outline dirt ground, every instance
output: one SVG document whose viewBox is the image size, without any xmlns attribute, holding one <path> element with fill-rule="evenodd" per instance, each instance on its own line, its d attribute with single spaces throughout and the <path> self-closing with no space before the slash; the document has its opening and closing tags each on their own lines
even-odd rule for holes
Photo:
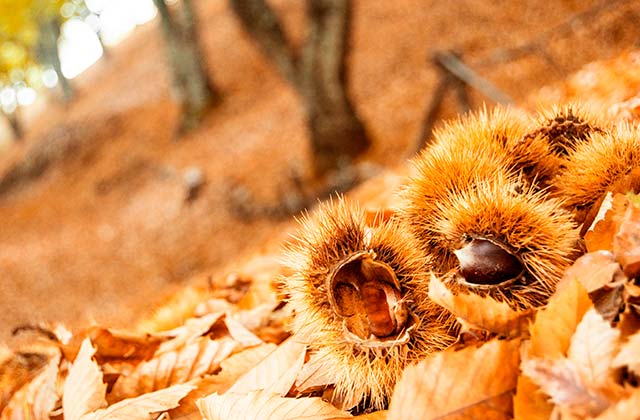
<svg viewBox="0 0 640 420">
<path fill-rule="evenodd" d="M 224 95 L 224 102 L 208 116 L 200 128 L 178 139 L 174 135 L 179 112 L 171 99 L 161 37 L 155 21 L 145 25 L 74 82 L 79 95 L 68 106 L 51 99 L 39 114 L 26 120 L 27 138 L 0 155 L 0 342 L 7 341 L 14 326 L 50 320 L 76 327 L 95 321 L 106 326 L 126 326 L 175 291 L 233 269 L 252 254 L 276 247 L 293 227 L 291 219 L 245 219 L 233 210 L 232 198 L 248 194 L 256 206 L 272 205 L 286 195 L 292 169 L 304 173 L 310 159 L 301 104 L 293 91 L 243 33 L 225 2 L 198 2 L 203 43 L 212 77 Z M 472 67 L 518 102 L 544 85 L 555 83 L 590 61 L 612 57 L 638 46 L 640 9 L 634 2 L 556 1 L 495 2 L 487 0 L 464 0 L 452 3 L 430 0 L 367 1 L 355 1 L 352 53 L 350 59 L 351 92 L 375 144 L 363 159 L 377 165 L 392 167 L 411 157 L 438 74 L 429 60 L 435 50 L 456 49 Z M 280 0 L 271 2 L 283 18 L 293 43 L 299 44 L 304 36 L 304 1 Z M 189 203 L 185 174 L 196 169 L 207 179 L 197 198 Z M 450 97 L 442 117 L 454 116 L 455 107 Z M 508 48 L 528 43 L 520 57 Z M 475 107 L 487 99 L 475 92 L 472 96 Z M 584 9 L 590 12 L 568 20 Z"/>
</svg>

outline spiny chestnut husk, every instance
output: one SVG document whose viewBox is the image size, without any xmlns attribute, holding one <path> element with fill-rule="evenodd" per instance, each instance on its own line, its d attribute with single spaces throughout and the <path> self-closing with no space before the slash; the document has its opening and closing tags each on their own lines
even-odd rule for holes
<svg viewBox="0 0 640 420">
<path fill-rule="evenodd" d="M 638 192 L 640 185 L 637 173 L 640 166 L 640 127 L 626 123 L 622 123 L 608 131 L 591 132 L 587 141 L 577 144 L 566 158 L 563 170 L 556 177 L 551 190 L 553 195 L 563 199 L 567 208 L 571 209 L 577 222 L 584 223 L 585 228 L 589 227 L 602 200 L 608 191 L 623 193 L 630 190 Z"/>
<path fill-rule="evenodd" d="M 409 181 L 403 193 L 405 203 L 401 215 L 403 222 L 419 240 L 433 263 L 432 268 L 454 292 L 460 290 L 489 295 L 518 309 L 526 309 L 544 304 L 564 271 L 577 255 L 579 235 L 571 215 L 560 200 L 551 198 L 539 181 L 554 178 L 561 168 L 549 142 L 542 135 L 526 135 L 534 131 L 529 123 L 518 115 L 500 108 L 492 112 L 467 117 L 445 127 L 436 133 L 435 140 L 414 162 L 416 174 Z"/>
<path fill-rule="evenodd" d="M 559 156 L 564 156 L 568 155 L 580 144 L 588 141 L 592 133 L 605 133 L 605 128 L 606 124 L 597 117 L 594 110 L 589 109 L 585 106 L 580 104 L 568 104 L 560 106 L 554 106 L 549 109 L 544 109 L 540 111 L 535 129 L 526 135 L 530 138 L 540 137 L 550 145 L 551 152 Z"/>
<path fill-rule="evenodd" d="M 428 298 L 428 260 L 412 237 L 401 230 L 395 220 L 381 221 L 374 226 L 366 226 L 364 212 L 341 199 L 321 206 L 315 216 L 304 219 L 295 241 L 289 245 L 288 260 L 294 274 L 283 280 L 295 314 L 293 328 L 325 362 L 334 375 L 337 399 L 357 402 L 364 400 L 368 406 L 379 409 L 385 407 L 395 384 L 405 366 L 422 359 L 433 352 L 445 348 L 455 340 L 452 332 L 453 318 Z"/>
</svg>

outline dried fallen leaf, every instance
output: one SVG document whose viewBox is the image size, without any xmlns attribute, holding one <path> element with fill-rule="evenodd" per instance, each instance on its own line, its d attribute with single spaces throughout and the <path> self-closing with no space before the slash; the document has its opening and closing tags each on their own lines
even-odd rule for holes
<svg viewBox="0 0 640 420">
<path fill-rule="evenodd" d="M 624 272 L 630 278 L 635 278 L 640 276 L 640 206 L 632 204 L 627 208 L 617 234 L 614 238 L 613 245 L 614 253 Z"/>
<path fill-rule="evenodd" d="M 92 345 L 88 338 L 82 341 L 78 355 L 71 366 L 63 388 L 63 400 L 62 404 L 65 420 L 78 420 L 85 415 L 106 406 L 107 402 L 105 396 L 107 386 L 103 381 L 103 374 L 96 362 L 92 358 L 96 350 Z"/>
<path fill-rule="evenodd" d="M 589 386 L 613 386 L 613 373 L 611 369 L 612 361 L 618 350 L 620 335 L 620 331 L 613 328 L 592 308 L 585 313 L 572 338 L 568 353 L 568 357 L 573 363 L 577 371 Z"/>
<path fill-rule="evenodd" d="M 514 407 L 514 418 L 521 420 L 549 420 L 553 407 L 544 393 L 540 392 L 540 388 L 532 379 L 520 373 L 517 384 L 516 393 L 513 401 Z"/>
<path fill-rule="evenodd" d="M 468 347 L 459 351 L 447 350 L 406 369 L 394 390 L 388 414 L 388 419 L 399 419 L 418 418 L 422 419 L 445 418 L 451 415 L 464 416 L 476 406 L 486 403 L 486 410 L 495 403 L 491 418 L 511 418 L 511 394 L 515 389 L 518 372 L 520 340 L 492 340 L 479 347 Z M 505 405 L 504 396 L 509 396 L 506 406 L 495 401 L 500 401 Z"/>
<path fill-rule="evenodd" d="M 180 349 L 181 347 L 190 342 L 197 339 L 207 333 L 218 320 L 224 316 L 224 312 L 218 312 L 187 320 L 184 325 L 169 331 L 162 332 L 162 336 L 172 337 L 172 339 L 161 344 L 155 355 L 167 352 L 172 352 Z"/>
<path fill-rule="evenodd" d="M 283 398 L 278 394 L 265 391 L 254 391 L 246 394 L 227 393 L 223 395 L 214 394 L 198 401 L 197 404 L 204 419 L 209 420 L 225 420 L 230 419 L 257 420 L 320 419 L 334 419 L 347 418 L 351 416 L 319 398 Z"/>
<path fill-rule="evenodd" d="M 632 372 L 636 375 L 640 375 L 640 332 L 637 332 L 629 337 L 628 337 L 627 341 L 622 344 L 620 350 L 613 360 L 612 365 L 615 367 L 622 367 L 626 366 Z"/>
<path fill-rule="evenodd" d="M 620 266 L 616 261 L 612 252 L 608 250 L 600 250 L 585 254 L 576 260 L 572 266 L 567 269 L 564 275 L 565 278 L 576 279 L 583 285 L 588 293 L 590 293 L 603 287 L 611 282 L 614 278 L 615 273 L 620 270 Z"/>
<path fill-rule="evenodd" d="M 334 383 L 335 381 L 335 377 L 325 359 L 317 353 L 313 353 L 298 374 L 295 383 L 295 391 L 298 393 L 303 393 L 324 388 Z"/>
<path fill-rule="evenodd" d="M 530 344 L 527 350 L 527 357 L 545 357 L 554 358 L 565 356 L 576 328 L 583 316 L 592 304 L 585 288 L 575 279 L 568 278 L 560 282 L 555 294 L 551 297 L 546 307 L 538 311 L 535 322 L 531 326 L 531 335 Z"/>
<path fill-rule="evenodd" d="M 253 331 L 267 324 L 269 320 L 269 317 L 280 303 L 281 302 L 266 302 L 268 303 L 261 304 L 251 309 L 239 311 L 233 314 L 233 318 L 250 330 Z"/>
<path fill-rule="evenodd" d="M 371 413 L 359 415 L 354 417 L 355 418 L 362 420 L 387 420 L 388 411 L 386 410 L 382 410 L 380 411 L 376 411 Z"/>
<path fill-rule="evenodd" d="M 47 354 L 28 352 L 18 352 L 14 353 L 6 347 L 0 347 L 3 353 L 3 360 L 0 366 L 0 412 L 4 407 L 7 404 L 15 392 L 29 382 L 37 373 L 41 369 L 47 364 Z"/>
<path fill-rule="evenodd" d="M 51 412 L 60 399 L 56 387 L 58 376 L 61 355 L 57 354 L 51 358 L 42 372 L 41 372 L 19 391 L 15 393 L 7 406 L 1 413 L 0 419 L 5 420 L 24 417 L 37 420 L 49 420 Z"/>
<path fill-rule="evenodd" d="M 640 416 L 638 413 L 640 413 L 640 390 L 636 389 L 628 398 L 620 399 L 617 403 L 600 414 L 595 420 L 610 420 L 633 419 L 638 419 Z"/>
<path fill-rule="evenodd" d="M 231 315 L 227 314 L 224 319 L 225 325 L 229 331 L 229 335 L 243 348 L 256 346 L 261 344 L 264 342 L 245 327 L 242 323 L 237 320 Z"/>
<path fill-rule="evenodd" d="M 306 345 L 297 341 L 296 336 L 289 338 L 279 346 L 268 356 L 263 360 L 254 368 L 241 377 L 227 392 L 238 393 L 245 393 L 257 390 L 269 390 L 269 392 L 276 393 L 283 396 L 287 394 L 293 385 L 297 376 L 302 368 L 306 354 Z"/>
<path fill-rule="evenodd" d="M 230 338 L 224 338 L 214 341 L 205 336 L 195 340 L 175 351 L 161 353 L 152 359 L 138 364 L 130 374 L 119 376 L 110 395 L 115 400 L 135 396 L 167 387 L 175 384 L 184 383 L 192 379 L 200 377 L 215 370 L 220 366 L 220 362 L 227 358 L 237 347 L 237 342 Z"/>
<path fill-rule="evenodd" d="M 176 407 L 181 399 L 194 389 L 194 385 L 184 384 L 179 384 L 157 391 L 145 394 L 135 398 L 126 399 L 112 405 L 105 409 L 98 410 L 82 417 L 82 420 L 104 420 L 108 419 L 113 420 L 148 420 L 150 413 L 162 412 L 170 409 Z"/>
<path fill-rule="evenodd" d="M 101 364 L 108 361 L 115 360 L 135 362 L 151 358 L 161 342 L 166 340 L 166 338 L 153 336 L 148 334 L 136 334 L 129 332 L 109 329 L 96 326 L 89 328 L 81 333 L 73 336 L 68 344 L 63 346 L 65 357 L 69 360 L 74 360 L 81 344 L 85 338 L 89 338 L 96 349 L 95 359 Z"/>
<path fill-rule="evenodd" d="M 523 311 L 514 311 L 506 302 L 499 302 L 490 297 L 482 297 L 478 295 L 461 293 L 454 295 L 432 272 L 429 287 L 429 297 L 437 303 L 447 309 L 466 324 L 472 327 L 507 336 L 516 336 L 527 330 L 534 312 L 533 310 Z"/>
<path fill-rule="evenodd" d="M 598 222 L 594 224 L 584 236 L 585 244 L 588 252 L 593 252 L 599 250 L 613 250 L 613 245 L 614 237 L 619 228 L 622 218 L 629 204 L 629 200 L 624 194 L 615 194 L 612 200 L 604 200 L 599 212 L 599 217 L 603 211 L 605 217 L 597 218 Z"/>
<path fill-rule="evenodd" d="M 530 339 L 523 351 L 523 360 L 528 360 L 532 358 L 546 358 L 555 359 L 565 356 L 570 345 L 572 336 L 584 314 L 592 304 L 586 290 L 577 279 L 565 277 L 545 307 L 537 312 L 536 318 L 530 329 L 531 334 Z M 553 408 L 535 382 L 530 377 L 519 375 L 517 393 L 514 398 L 514 414 L 517 419 L 536 419 L 549 418 Z"/>
<path fill-rule="evenodd" d="M 556 404 L 562 408 L 567 409 L 572 414 L 583 418 L 597 415 L 610 406 L 612 399 L 601 389 L 588 385 L 580 375 L 573 362 L 565 358 L 552 359 L 542 358 L 522 361 L 522 367 L 523 373 L 532 379 L 550 398 Z"/>
<path fill-rule="evenodd" d="M 277 347 L 273 344 L 264 344 L 237 353 L 224 360 L 221 364 L 221 371 L 214 375 L 207 375 L 200 380 L 193 382 L 197 387 L 183 399 L 178 407 L 169 411 L 169 417 L 174 420 L 199 420 L 202 418 L 196 405 L 196 400 L 217 392 L 221 394 L 231 387 L 237 379 L 255 366 Z"/>
</svg>

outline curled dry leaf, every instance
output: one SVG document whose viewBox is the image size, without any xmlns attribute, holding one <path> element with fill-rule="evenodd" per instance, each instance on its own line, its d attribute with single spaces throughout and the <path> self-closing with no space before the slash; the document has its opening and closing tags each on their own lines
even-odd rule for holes
<svg viewBox="0 0 640 420">
<path fill-rule="evenodd" d="M 107 402 L 105 398 L 106 390 L 106 385 L 103 381 L 103 375 L 98 365 L 93 359 L 96 350 L 92 345 L 89 339 L 87 338 L 83 340 L 77 356 L 71 366 L 63 388 L 63 399 L 62 404 L 65 420 L 78 420 L 85 415 L 106 406 Z"/>
<path fill-rule="evenodd" d="M 220 366 L 220 362 L 227 358 L 237 348 L 237 342 L 229 338 L 224 338 L 214 341 L 205 336 L 189 343 L 175 351 L 164 352 L 148 361 L 138 364 L 132 372 L 118 378 L 110 395 L 115 400 L 135 396 L 164 388 L 176 384 L 184 383 L 192 379 L 200 377 L 215 370 Z"/>
<path fill-rule="evenodd" d="M 493 418 L 511 418 L 511 395 L 515 390 L 518 373 L 520 340 L 497 340 L 493 339 L 479 347 L 468 347 L 459 351 L 447 350 L 406 369 L 394 390 L 388 414 L 388 419 L 399 419 L 418 418 L 422 419 L 447 418 L 454 415 L 462 418 L 477 406 L 485 404 L 482 409 Z"/>
<path fill-rule="evenodd" d="M 51 358 L 44 369 L 34 378 L 17 392 L 13 396 L 6 407 L 1 412 L 0 420 L 5 420 L 25 417 L 37 420 L 49 420 L 51 411 L 54 409 L 60 398 L 56 388 L 58 377 L 61 355 L 57 354 Z"/>
<path fill-rule="evenodd" d="M 599 216 L 604 212 L 604 217 L 597 218 L 598 221 L 585 234 L 584 238 L 587 251 L 592 252 L 599 250 L 613 250 L 614 235 L 618 232 L 621 221 L 626 210 L 630 203 L 628 197 L 622 194 L 614 194 L 612 200 L 604 200 L 599 212 Z"/>
<path fill-rule="evenodd" d="M 135 398 L 126 399 L 112 405 L 105 409 L 98 410 L 82 417 L 83 420 L 149 420 L 149 413 L 156 413 L 166 411 L 177 406 L 180 400 L 195 388 L 193 385 L 183 384 L 179 384 L 157 391 L 145 394 Z"/>
<path fill-rule="evenodd" d="M 582 284 L 588 293 L 592 292 L 599 289 L 612 282 L 616 273 L 620 270 L 620 266 L 616 261 L 612 252 L 608 250 L 598 250 L 584 255 L 577 259 L 572 266 L 567 269 L 564 275 L 565 279 L 576 279 Z"/>
<path fill-rule="evenodd" d="M 589 386 L 581 376 L 571 360 L 564 358 L 552 359 L 544 358 L 524 360 L 522 366 L 523 373 L 532 379 L 553 402 L 563 409 L 568 410 L 572 415 L 584 418 L 597 415 L 611 405 L 612 399 L 606 393 L 604 389 Z"/>
<path fill-rule="evenodd" d="M 231 393 L 245 393 L 257 390 L 264 390 L 284 396 L 290 391 L 304 363 L 306 352 L 306 344 L 298 342 L 296 337 L 294 336 L 286 340 L 256 366 L 251 370 L 238 379 L 238 381 L 227 391 Z"/>
<path fill-rule="evenodd" d="M 79 334 L 72 337 L 68 344 L 63 346 L 65 357 L 69 360 L 74 360 L 80 347 L 81 343 L 85 338 L 89 338 L 96 349 L 95 359 L 101 364 L 105 362 L 114 360 L 135 362 L 151 358 L 157 349 L 161 342 L 166 340 L 166 338 L 153 336 L 149 334 L 136 334 L 129 332 L 109 329 L 95 326 L 90 328 Z"/>
<path fill-rule="evenodd" d="M 618 232 L 613 241 L 613 249 L 617 259 L 626 275 L 630 278 L 635 278 L 640 276 L 640 207 L 634 204 L 630 204 L 626 211 Z"/>
<path fill-rule="evenodd" d="M 247 394 L 241 394 L 227 393 L 223 395 L 213 394 L 197 402 L 198 407 L 204 419 L 211 420 L 243 419 L 248 420 L 289 420 L 309 418 L 317 420 L 347 418 L 351 416 L 319 398 L 284 398 L 278 394 L 265 391 L 254 391 Z"/>
<path fill-rule="evenodd" d="M 455 296 L 432 272 L 429 287 L 429 297 L 434 301 L 451 312 L 466 324 L 476 328 L 507 336 L 517 336 L 528 329 L 530 321 L 534 314 L 534 310 L 516 311 L 510 308 L 506 302 L 499 302 L 488 296 L 484 297 L 474 294 L 459 293 Z"/>
<path fill-rule="evenodd" d="M 176 351 L 186 344 L 197 339 L 207 333 L 218 320 L 224 316 L 224 312 L 218 312 L 187 320 L 183 326 L 162 333 L 163 336 L 172 337 L 172 339 L 161 344 L 156 353 L 157 354 Z"/>
<path fill-rule="evenodd" d="M 627 341 L 622 344 L 620 350 L 613 360 L 612 365 L 615 367 L 627 367 L 633 374 L 640 376 L 640 332 L 637 332 L 629 337 L 628 337 Z"/>
<path fill-rule="evenodd" d="M 224 319 L 225 325 L 229 331 L 229 335 L 243 348 L 256 346 L 261 344 L 264 342 L 245 327 L 242 323 L 237 320 L 231 315 L 227 314 Z"/>
<path fill-rule="evenodd" d="M 571 343 L 568 352 L 568 357 L 573 363 L 576 370 L 588 385 L 597 387 L 606 386 L 615 386 L 612 366 L 612 362 L 618 350 L 620 337 L 620 331 L 613 328 L 592 308 L 586 312 L 578 326 L 575 333 L 571 339 Z"/>
</svg>

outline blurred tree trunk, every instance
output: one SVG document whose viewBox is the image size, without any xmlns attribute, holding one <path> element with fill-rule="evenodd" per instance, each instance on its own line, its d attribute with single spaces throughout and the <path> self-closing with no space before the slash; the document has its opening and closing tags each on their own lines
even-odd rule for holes
<svg viewBox="0 0 640 420">
<path fill-rule="evenodd" d="M 60 22 L 54 17 L 48 17 L 41 21 L 40 25 L 41 35 L 38 42 L 37 53 L 41 60 L 45 63 L 51 65 L 56 73 L 62 91 L 63 97 L 65 101 L 70 101 L 74 94 L 74 90 L 69 81 L 63 74 L 59 56 L 58 41 L 60 34 Z"/>
<path fill-rule="evenodd" d="M 9 113 L 2 110 L 2 114 L 6 117 L 5 118 L 9 123 L 13 137 L 14 141 L 21 141 L 24 133 L 20 122 L 17 113 L 17 109 Z"/>
<path fill-rule="evenodd" d="M 295 86 L 304 103 L 314 158 L 313 166 L 316 175 L 320 176 L 332 171 L 344 168 L 369 147 L 370 143 L 364 126 L 356 113 L 347 91 L 348 85 L 346 59 L 349 53 L 349 42 L 351 15 L 351 0 L 307 0 L 309 31 L 301 52 L 299 63 L 295 53 L 287 41 L 282 27 L 275 14 L 263 0 L 231 0 L 232 8 L 247 31 L 263 51 L 274 63 L 284 78 Z"/>
<path fill-rule="evenodd" d="M 220 101 L 220 95 L 209 79 L 198 39 L 196 18 L 191 0 L 184 0 L 180 2 L 181 8 L 179 17 L 172 15 L 164 0 L 153 0 L 159 12 L 161 19 L 161 25 L 166 44 L 167 53 L 173 77 L 172 87 L 174 93 L 182 107 L 182 119 L 179 129 L 180 133 L 196 127 L 209 109 Z"/>
</svg>

